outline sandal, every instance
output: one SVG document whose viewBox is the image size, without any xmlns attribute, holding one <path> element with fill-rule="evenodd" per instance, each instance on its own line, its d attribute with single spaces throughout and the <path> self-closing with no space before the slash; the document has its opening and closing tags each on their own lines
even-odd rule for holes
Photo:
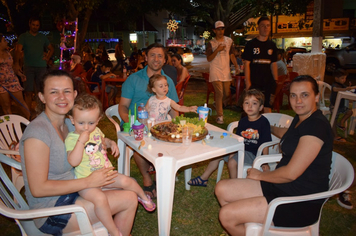
<svg viewBox="0 0 356 236">
<path fill-rule="evenodd" d="M 345 131 L 346 128 L 344 126 L 338 125 L 336 126 L 343 131 Z"/>
<path fill-rule="evenodd" d="M 152 185 L 148 186 L 143 186 L 143 190 L 144 192 L 148 192 L 149 193 L 145 195 L 149 195 L 151 199 L 156 199 L 156 197 L 153 191 L 157 192 L 156 191 L 156 186 L 154 182 Z"/>
<path fill-rule="evenodd" d="M 156 205 L 155 204 L 152 200 L 150 196 L 147 193 L 146 195 L 148 199 L 148 201 L 141 199 L 143 198 L 138 197 L 138 202 L 140 202 L 145 209 L 147 211 L 151 212 L 155 210 L 156 209 Z M 152 207 L 149 207 L 145 204 L 150 204 L 148 203 L 152 204 Z"/>
<path fill-rule="evenodd" d="M 200 178 L 202 177 L 199 176 L 195 178 L 190 180 L 188 183 L 189 185 L 194 186 L 207 187 L 208 180 L 204 180 Z"/>
<path fill-rule="evenodd" d="M 343 138 L 341 137 L 337 137 L 339 138 L 335 138 L 334 141 L 339 142 L 343 142 L 343 143 L 347 141 Z"/>
</svg>

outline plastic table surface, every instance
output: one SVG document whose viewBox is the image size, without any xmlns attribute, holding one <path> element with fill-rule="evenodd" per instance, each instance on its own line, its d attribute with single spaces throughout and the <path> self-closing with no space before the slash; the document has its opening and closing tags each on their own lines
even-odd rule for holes
<svg viewBox="0 0 356 236">
<path fill-rule="evenodd" d="M 340 100 L 343 98 L 356 101 L 356 94 L 351 92 L 341 91 L 339 93 L 338 91 L 337 97 L 335 102 L 334 111 L 337 111 L 339 107 L 340 103 Z M 333 112 L 331 118 L 330 123 L 332 127 L 333 125 L 336 117 L 336 113 L 338 112 Z"/>
<path fill-rule="evenodd" d="M 124 174 L 129 175 L 128 169 L 130 158 L 126 152 L 126 144 L 140 154 L 155 166 L 156 176 L 158 222 L 159 236 L 165 236 L 170 235 L 171 220 L 173 204 L 176 172 L 182 167 L 238 151 L 239 155 L 239 160 L 243 161 L 244 149 L 244 145 L 243 138 L 234 134 L 229 133 L 225 130 L 207 123 L 206 126 L 209 132 L 214 138 L 207 140 L 205 146 L 202 141 L 192 142 L 189 146 L 185 146 L 181 143 L 174 143 L 162 141 L 152 137 L 144 137 L 145 145 L 138 150 L 141 141 L 135 141 L 134 136 L 123 132 L 118 132 L 118 144 L 121 152 L 118 161 L 118 166 L 126 170 Z M 228 133 L 222 139 L 223 133 Z"/>
</svg>

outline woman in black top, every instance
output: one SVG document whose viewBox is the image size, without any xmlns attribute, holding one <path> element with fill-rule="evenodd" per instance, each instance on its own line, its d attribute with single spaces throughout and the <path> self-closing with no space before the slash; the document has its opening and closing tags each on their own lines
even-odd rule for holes
<svg viewBox="0 0 356 236">
<path fill-rule="evenodd" d="M 328 189 L 332 151 L 333 137 L 330 125 L 316 105 L 319 99 L 318 85 L 311 76 L 299 76 L 292 81 L 290 88 L 290 103 L 296 115 L 288 129 L 272 127 L 272 132 L 277 136 L 282 137 L 281 142 L 282 158 L 275 171 L 263 172 L 256 169 L 248 169 L 247 174 L 247 179 L 232 179 L 220 181 L 216 186 L 215 193 L 222 207 L 219 214 L 219 218 L 224 228 L 232 235 L 245 235 L 245 223 L 250 222 L 263 223 L 269 202 L 278 197 L 303 195 L 321 192 Z M 300 203 L 284 205 L 277 208 L 273 221 L 275 226 L 298 227 L 314 224 L 318 219 L 323 200 L 317 200 Z"/>
</svg>

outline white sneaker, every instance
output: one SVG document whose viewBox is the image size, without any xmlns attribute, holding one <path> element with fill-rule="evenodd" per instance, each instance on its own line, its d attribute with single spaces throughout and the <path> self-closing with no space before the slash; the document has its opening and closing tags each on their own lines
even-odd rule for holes
<svg viewBox="0 0 356 236">
<path fill-rule="evenodd" d="M 224 124 L 223 117 L 224 116 L 219 116 L 218 118 L 217 116 L 216 123 L 220 124 Z"/>
</svg>

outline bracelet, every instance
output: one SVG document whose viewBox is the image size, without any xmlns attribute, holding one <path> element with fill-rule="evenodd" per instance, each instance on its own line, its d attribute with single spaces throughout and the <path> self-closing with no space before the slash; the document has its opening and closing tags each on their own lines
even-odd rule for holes
<svg viewBox="0 0 356 236">
<path fill-rule="evenodd" d="M 85 145 L 85 143 L 80 141 L 79 139 L 76 141 L 84 145 Z"/>
</svg>

